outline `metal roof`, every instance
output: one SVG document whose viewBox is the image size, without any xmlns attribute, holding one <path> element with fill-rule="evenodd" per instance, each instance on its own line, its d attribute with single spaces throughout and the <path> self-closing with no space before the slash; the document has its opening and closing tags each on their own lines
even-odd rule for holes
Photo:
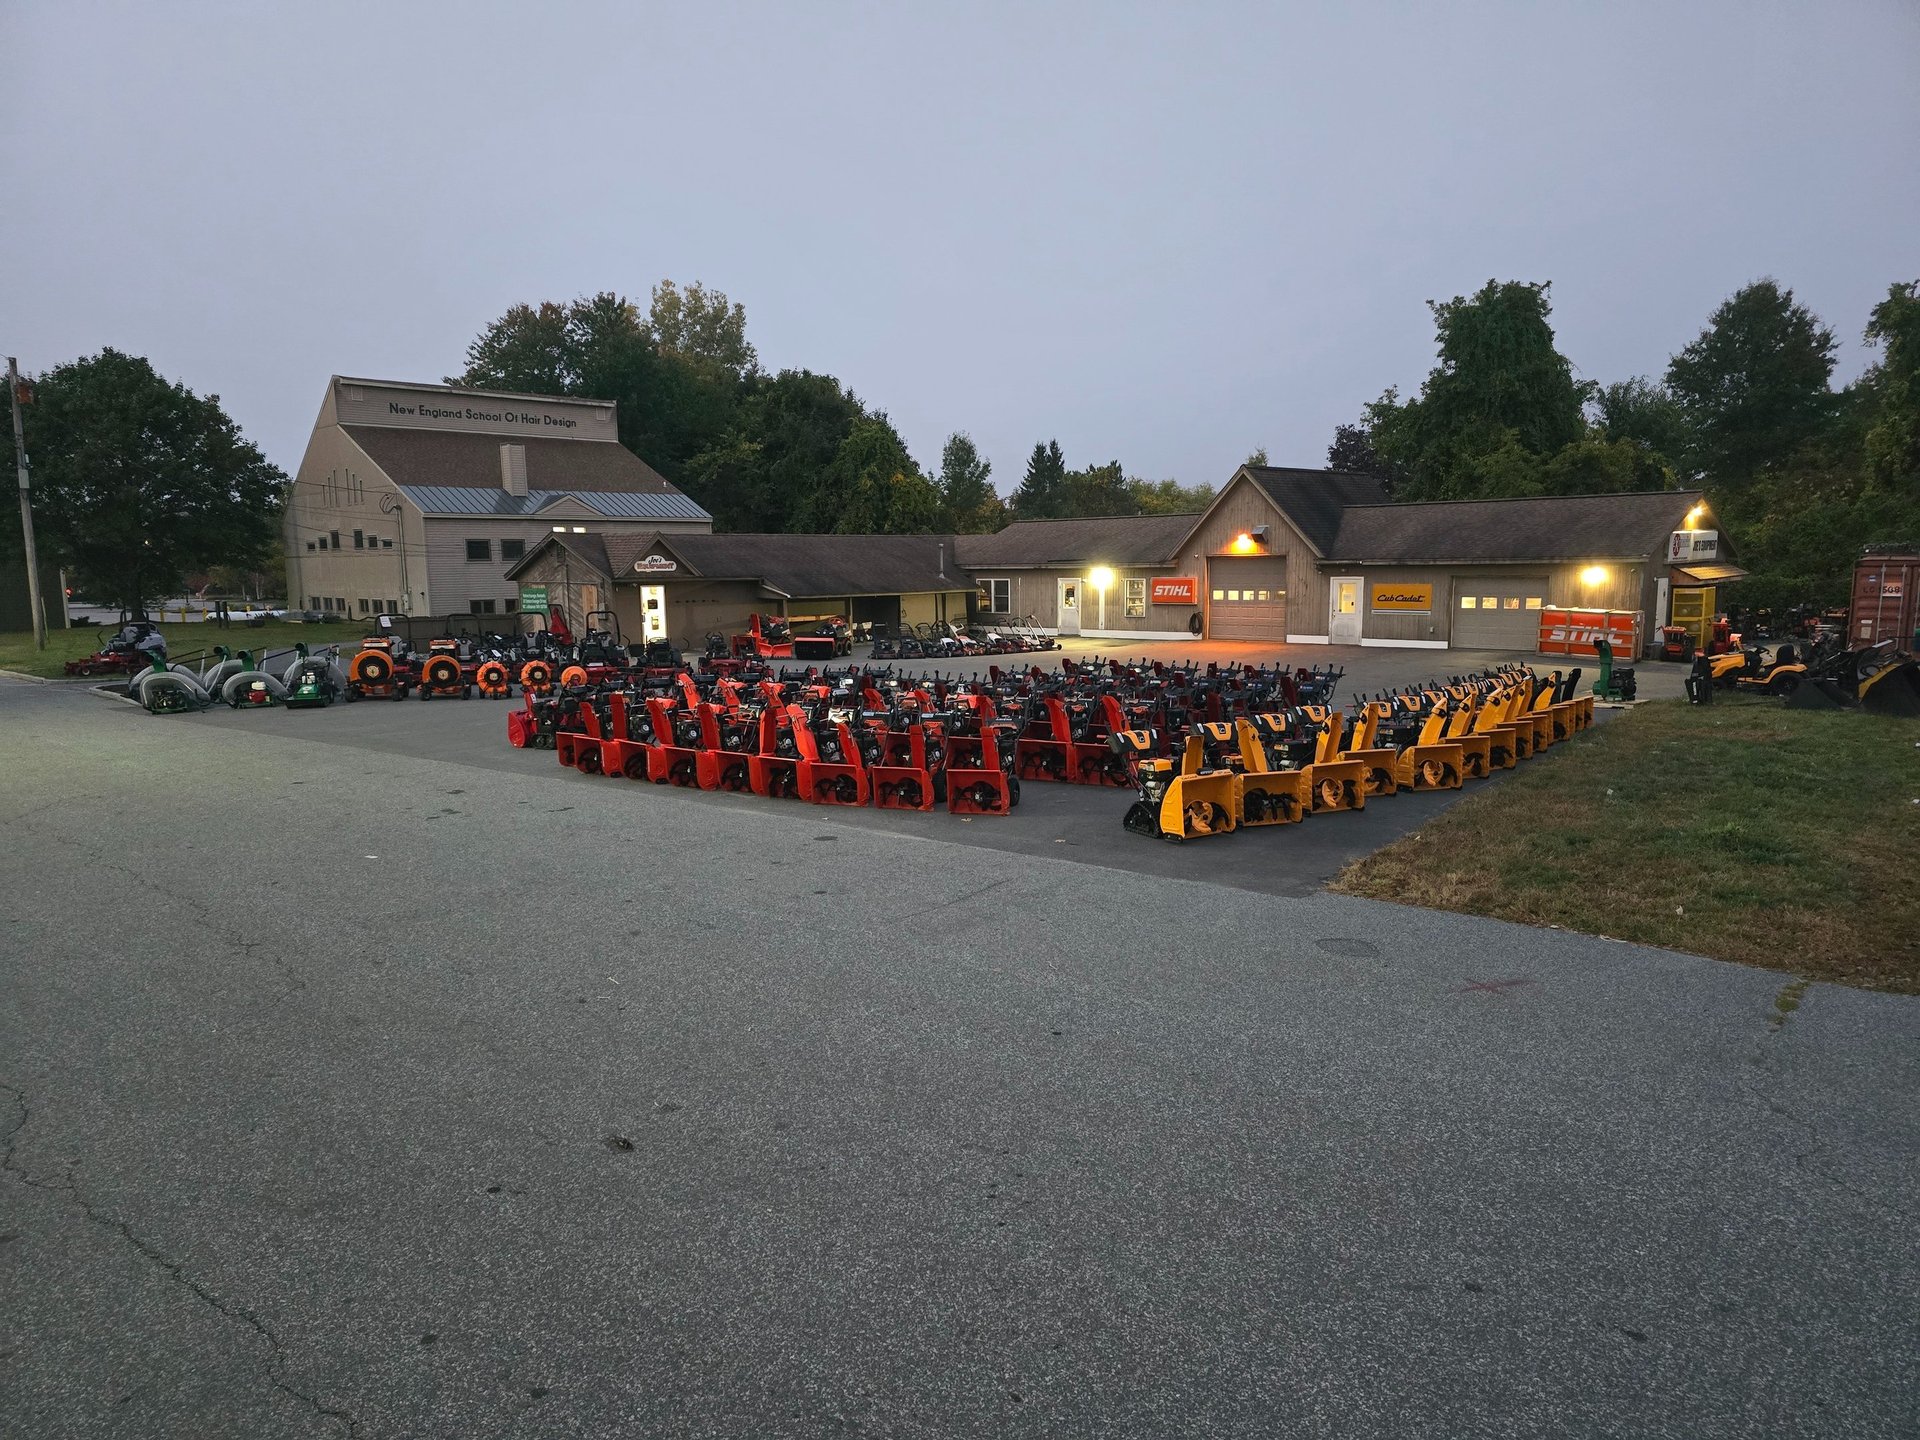
<svg viewBox="0 0 1920 1440">
<path fill-rule="evenodd" d="M 498 489 L 401 484 L 398 489 L 425 514 L 436 515 L 487 516 L 536 518 L 546 507 L 569 498 L 607 518 L 651 520 L 708 520 L 712 517 L 690 497 L 678 492 L 627 492 L 588 490 L 531 490 L 522 498 Z"/>
</svg>

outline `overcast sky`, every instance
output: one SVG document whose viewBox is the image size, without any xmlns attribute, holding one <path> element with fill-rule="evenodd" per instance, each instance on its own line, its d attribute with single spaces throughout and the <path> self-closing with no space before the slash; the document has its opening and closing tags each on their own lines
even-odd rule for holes
<svg viewBox="0 0 1920 1440">
<path fill-rule="evenodd" d="M 465 344 L 507 305 L 615 288 L 642 301 L 656 279 L 702 280 L 742 302 L 764 365 L 829 371 L 891 417 L 928 468 L 950 430 L 970 430 L 1010 490 L 1034 441 L 1057 436 L 1073 465 L 1121 459 L 1132 474 L 1218 483 L 1257 444 L 1279 464 L 1321 465 L 1332 429 L 1389 385 L 1415 388 L 1433 361 L 1428 300 L 1470 291 L 1492 277 L 1551 281 L 1560 346 L 1594 380 L 1658 371 L 1722 298 L 1750 278 L 1777 276 L 1841 333 L 1845 378 L 1859 372 L 1866 312 L 1893 280 L 1920 278 L 1920 0 L 1545 5 L 909 4 L 122 4 L 10 0 L 0 10 L 5 69 L 0 347 L 34 371 L 108 345 L 149 356 L 166 376 L 216 394 L 272 460 L 295 468 L 330 373 L 433 381 L 460 369 Z"/>
</svg>

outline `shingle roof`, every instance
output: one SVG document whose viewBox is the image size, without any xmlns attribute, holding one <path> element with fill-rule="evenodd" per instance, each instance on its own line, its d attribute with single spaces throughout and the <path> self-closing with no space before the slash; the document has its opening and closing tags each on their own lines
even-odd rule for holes
<svg viewBox="0 0 1920 1440">
<path fill-rule="evenodd" d="M 1372 476 L 1337 471 L 1245 466 L 1246 473 L 1295 526 L 1321 556 L 1329 555 L 1344 510 L 1349 506 L 1385 504 L 1389 498 L 1381 482 Z"/>
<path fill-rule="evenodd" d="M 955 536 L 960 565 L 969 570 L 1041 568 L 1103 562 L 1114 565 L 1152 565 L 1169 563 L 1200 516 L 1196 514 L 1178 514 L 1015 521 L 994 534 Z"/>
<path fill-rule="evenodd" d="M 565 545 L 617 581 L 634 579 L 634 562 L 656 552 L 676 558 L 696 578 L 752 581 L 790 597 L 884 595 L 971 590 L 972 584 L 954 559 L 951 537 L 936 535 L 799 535 L 744 533 L 718 534 L 608 534 L 550 536 L 551 542 Z M 543 546 L 536 546 L 508 572 L 509 579 L 528 564 Z"/>
<path fill-rule="evenodd" d="M 395 483 L 412 486 L 500 490 L 500 447 L 504 442 L 525 446 L 529 490 L 677 494 L 674 486 L 620 443 L 537 437 L 515 440 L 488 434 L 348 425 L 340 427 Z"/>
<path fill-rule="evenodd" d="M 522 498 L 498 489 L 400 484 L 398 488 L 426 514 L 443 515 L 535 516 L 556 501 L 572 499 L 608 518 L 660 520 L 709 520 L 709 513 L 682 492 L 614 492 L 590 490 L 533 490 Z"/>
<path fill-rule="evenodd" d="M 1664 559 L 1671 531 L 1682 528 L 1688 511 L 1702 498 L 1695 490 L 1351 506 L 1343 512 L 1328 558 L 1371 563 L 1467 562 L 1517 562 L 1587 559 Z"/>
</svg>

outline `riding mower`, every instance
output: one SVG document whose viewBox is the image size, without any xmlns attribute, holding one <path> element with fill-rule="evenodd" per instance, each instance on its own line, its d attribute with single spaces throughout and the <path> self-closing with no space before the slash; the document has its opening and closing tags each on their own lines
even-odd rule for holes
<svg viewBox="0 0 1920 1440">
<path fill-rule="evenodd" d="M 63 669 L 67 675 L 85 677 L 97 674 L 124 674 L 134 676 L 150 665 L 154 658 L 165 660 L 166 650 L 164 638 L 152 622 L 140 620 L 127 623 L 106 644 L 89 656 L 66 662 Z"/>
<path fill-rule="evenodd" d="M 1188 839 L 1230 834 L 1236 827 L 1235 815 L 1239 778 L 1231 768 L 1206 769 L 1206 741 L 1198 731 L 1188 735 L 1178 767 L 1172 759 L 1156 758 L 1142 761 L 1139 767 L 1140 798 L 1129 807 L 1122 824 L 1128 832 L 1179 843 Z"/>
</svg>

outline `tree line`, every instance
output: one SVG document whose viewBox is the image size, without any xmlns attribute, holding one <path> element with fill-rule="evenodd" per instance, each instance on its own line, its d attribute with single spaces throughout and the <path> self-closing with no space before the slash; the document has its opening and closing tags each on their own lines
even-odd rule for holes
<svg viewBox="0 0 1920 1440">
<path fill-rule="evenodd" d="M 1129 477 L 1117 461 L 1070 470 L 1056 440 L 1036 443 L 1020 486 L 1005 500 L 992 483 L 992 466 L 965 431 L 951 433 L 931 474 L 918 465 L 885 411 L 871 408 L 834 376 L 801 369 L 764 372 L 747 337 L 744 308 L 717 290 L 665 281 L 653 288 L 648 309 L 613 291 L 565 302 L 515 305 L 485 328 L 467 349 L 465 368 L 448 384 L 615 400 L 623 443 L 707 509 L 720 530 L 790 532 L 990 532 L 1015 519 L 1170 512 L 1205 507 L 1213 488 Z"/>
<path fill-rule="evenodd" d="M 1765 278 L 1740 289 L 1713 310 L 1699 336 L 1671 357 L 1664 373 L 1601 384 L 1579 378 L 1554 341 L 1549 284 L 1493 280 L 1472 296 L 1431 303 L 1439 359 L 1416 395 L 1404 399 L 1391 387 L 1351 425 L 1338 426 L 1327 456 L 1329 467 L 1378 475 L 1399 501 L 1703 488 L 1750 574 L 1729 597 L 1754 606 L 1844 602 L 1853 562 L 1865 544 L 1920 541 L 1920 282 L 1895 283 L 1868 316 L 1863 335 L 1877 356 L 1859 380 L 1835 389 L 1836 333 L 1773 279 Z"/>
</svg>

